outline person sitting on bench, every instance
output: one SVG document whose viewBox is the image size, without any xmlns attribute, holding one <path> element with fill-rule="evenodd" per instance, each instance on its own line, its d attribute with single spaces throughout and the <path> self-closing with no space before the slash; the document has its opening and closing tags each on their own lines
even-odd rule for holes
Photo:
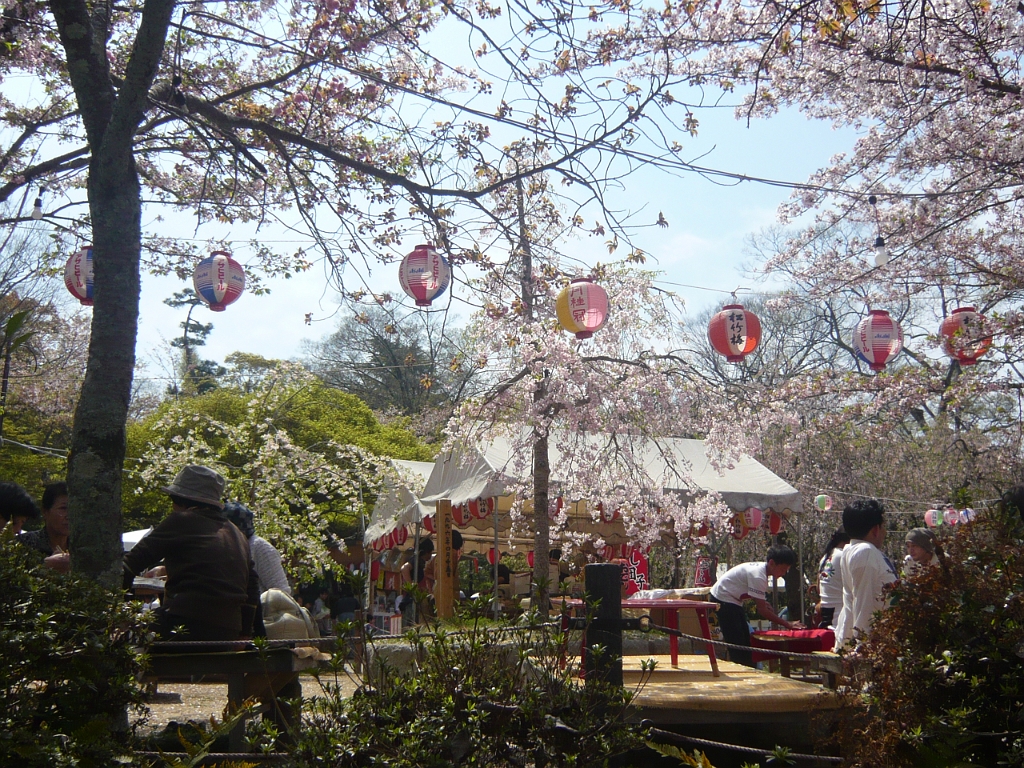
<svg viewBox="0 0 1024 768">
<path fill-rule="evenodd" d="M 260 596 L 258 583 L 246 536 L 224 516 L 222 498 L 225 482 L 220 474 L 206 466 L 190 465 L 181 470 L 170 485 L 161 489 L 171 497 L 172 512 L 124 556 L 124 586 L 130 588 L 135 576 L 163 561 L 167 574 L 164 597 L 157 613 L 157 633 L 161 638 L 188 641 L 232 641 L 251 637 Z"/>
</svg>

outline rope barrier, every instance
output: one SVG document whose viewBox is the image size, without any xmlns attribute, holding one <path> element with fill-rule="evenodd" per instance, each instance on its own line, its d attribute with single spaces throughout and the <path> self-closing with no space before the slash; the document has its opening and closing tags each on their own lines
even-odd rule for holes
<svg viewBox="0 0 1024 768">
<path fill-rule="evenodd" d="M 750 646 L 738 645 L 716 640 L 711 640 L 703 637 L 690 635 L 674 629 L 652 623 L 649 616 L 644 616 L 648 621 L 649 630 L 655 630 L 667 634 L 712 646 L 748 652 L 754 651 L 760 654 L 806 661 L 820 661 L 822 657 L 812 654 L 808 654 Z"/>
<path fill-rule="evenodd" d="M 650 727 L 649 733 L 656 737 L 658 741 L 671 743 L 682 741 L 702 746 L 730 750 L 765 757 L 772 757 L 772 752 L 767 750 L 741 746 L 673 733 Z M 841 763 L 844 758 L 831 756 L 821 756 L 790 752 L 786 752 L 789 759 L 825 762 L 835 764 Z M 650 721 L 643 721 L 642 726 L 649 725 Z"/>
<path fill-rule="evenodd" d="M 211 651 L 215 649 L 226 652 L 237 651 L 255 651 L 263 649 L 270 650 L 285 648 L 290 649 L 301 647 L 315 647 L 319 649 L 333 649 L 336 645 L 339 638 L 333 637 L 315 638 L 265 640 L 259 641 L 259 647 L 251 640 L 225 641 L 156 641 L 147 646 L 151 652 L 164 652 Z"/>
</svg>

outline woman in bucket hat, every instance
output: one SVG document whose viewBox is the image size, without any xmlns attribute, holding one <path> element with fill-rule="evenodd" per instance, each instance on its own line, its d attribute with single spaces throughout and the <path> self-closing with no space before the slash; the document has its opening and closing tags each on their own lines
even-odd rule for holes
<svg viewBox="0 0 1024 768">
<path fill-rule="evenodd" d="M 161 637 L 188 640 L 235 640 L 251 636 L 259 598 L 258 584 L 246 538 L 224 515 L 222 498 L 225 485 L 224 478 L 214 470 L 200 465 L 189 465 L 181 470 L 170 485 L 160 489 L 171 497 L 172 512 L 124 556 L 124 584 L 127 589 L 136 575 L 163 561 L 167 574 L 164 596 L 157 614 L 157 630 Z"/>
</svg>

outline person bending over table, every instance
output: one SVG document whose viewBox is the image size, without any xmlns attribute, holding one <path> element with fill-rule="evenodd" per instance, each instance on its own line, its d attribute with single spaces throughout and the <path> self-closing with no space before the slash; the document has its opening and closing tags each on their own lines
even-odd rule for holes
<svg viewBox="0 0 1024 768">
<path fill-rule="evenodd" d="M 751 600 L 755 603 L 758 614 L 765 619 L 789 629 L 803 629 L 803 623 L 788 621 L 780 617 L 766 600 L 769 577 L 783 577 L 797 561 L 796 553 L 787 546 L 775 546 L 768 549 L 765 562 L 751 562 L 739 564 L 726 572 L 711 589 L 711 599 L 719 604 L 718 621 L 725 642 L 740 646 L 750 647 L 750 630 L 744 607 L 744 601 Z M 729 660 L 747 666 L 754 667 L 750 651 L 729 649 Z"/>
</svg>

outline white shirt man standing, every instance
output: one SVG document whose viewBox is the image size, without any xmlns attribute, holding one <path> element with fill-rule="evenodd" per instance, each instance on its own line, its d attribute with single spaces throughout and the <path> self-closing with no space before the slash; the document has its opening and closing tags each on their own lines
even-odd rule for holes
<svg viewBox="0 0 1024 768">
<path fill-rule="evenodd" d="M 843 586 L 843 607 L 835 627 L 836 651 L 858 641 L 870 631 L 876 612 L 885 609 L 888 605 L 884 592 L 886 586 L 898 580 L 896 568 L 881 550 L 886 534 L 884 508 L 876 499 L 861 499 L 845 507 L 843 515 L 843 526 L 852 539 L 838 560 Z"/>
</svg>

